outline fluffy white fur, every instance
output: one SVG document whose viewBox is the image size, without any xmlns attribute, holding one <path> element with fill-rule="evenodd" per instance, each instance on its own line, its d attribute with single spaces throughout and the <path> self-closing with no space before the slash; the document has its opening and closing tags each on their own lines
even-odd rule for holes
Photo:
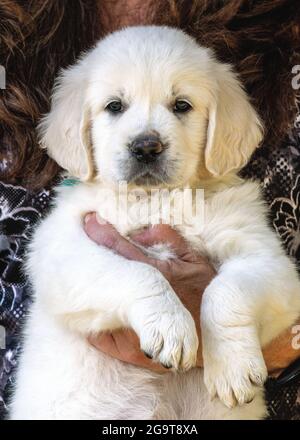
<svg viewBox="0 0 300 440">
<path fill-rule="evenodd" d="M 75 187 L 59 188 L 56 204 L 50 215 L 36 229 L 29 251 L 28 267 L 35 298 L 26 328 L 16 387 L 11 406 L 11 419 L 251 419 L 264 417 L 266 413 L 262 387 L 267 374 L 261 348 L 294 322 L 300 311 L 300 286 L 294 266 L 284 253 L 278 240 L 267 224 L 266 209 L 262 201 L 258 184 L 240 180 L 235 174 L 247 161 L 262 138 L 261 124 L 244 91 L 229 66 L 217 62 L 210 50 L 199 46 L 181 31 L 165 27 L 139 27 L 126 29 L 108 36 L 71 68 L 61 74 L 53 96 L 52 109 L 41 125 L 43 145 L 59 164 L 83 182 Z M 110 198 L 103 197 L 103 187 L 115 191 L 117 182 L 125 179 L 129 158 L 127 145 L 134 137 L 148 130 L 155 130 L 168 145 L 165 155 L 166 174 L 160 186 L 201 188 L 205 189 L 205 222 L 177 227 L 195 250 L 208 257 L 219 272 L 204 292 L 201 312 L 204 370 L 190 368 L 195 365 L 198 340 L 193 319 L 159 271 L 142 263 L 125 259 L 91 241 L 83 231 L 82 220 L 86 212 L 95 211 L 112 222 L 114 208 Z M 184 371 L 158 375 L 107 357 L 89 345 L 86 338 L 90 333 L 130 326 L 139 334 L 142 349 L 152 354 L 155 360 Z M 114 117 L 104 110 L 106 103 L 116 95 L 126 102 L 126 112 Z M 185 97 L 194 108 L 180 118 L 172 112 L 172 106 L 176 97 Z M 115 225 L 125 237 L 142 225 L 129 222 Z"/>
</svg>

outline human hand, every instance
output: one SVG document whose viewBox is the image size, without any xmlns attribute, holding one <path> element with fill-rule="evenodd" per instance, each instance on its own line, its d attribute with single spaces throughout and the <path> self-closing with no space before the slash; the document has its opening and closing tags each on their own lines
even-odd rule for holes
<svg viewBox="0 0 300 440">
<path fill-rule="evenodd" d="M 156 267 L 168 280 L 182 302 L 192 315 L 195 322 L 200 343 L 198 351 L 198 358 L 197 365 L 202 367 L 202 354 L 200 328 L 200 305 L 203 292 L 215 274 L 213 267 L 209 264 L 205 258 L 194 253 L 185 241 L 174 229 L 166 225 L 158 225 L 132 235 L 131 239 L 135 242 L 147 247 L 151 246 L 156 243 L 164 242 L 169 244 L 178 258 L 165 261 L 158 260 L 147 256 L 135 245 L 120 235 L 112 225 L 98 222 L 95 214 L 87 214 L 85 221 L 85 231 L 90 238 L 98 244 L 109 248 L 128 259 L 139 261 Z M 167 371 L 164 367 L 149 360 L 140 349 L 139 339 L 132 329 L 122 329 L 109 333 L 103 333 L 89 338 L 90 341 L 95 347 L 109 355 L 122 361 L 160 372 Z"/>
</svg>

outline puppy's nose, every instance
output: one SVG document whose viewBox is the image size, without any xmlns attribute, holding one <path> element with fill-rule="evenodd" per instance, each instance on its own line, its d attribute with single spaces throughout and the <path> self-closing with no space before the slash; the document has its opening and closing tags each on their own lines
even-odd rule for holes
<svg viewBox="0 0 300 440">
<path fill-rule="evenodd" d="M 129 147 L 131 153 L 137 160 L 141 162 L 146 163 L 154 162 L 158 157 L 163 150 L 163 146 L 158 136 L 153 134 L 144 134 L 139 136 L 133 141 Z"/>
</svg>

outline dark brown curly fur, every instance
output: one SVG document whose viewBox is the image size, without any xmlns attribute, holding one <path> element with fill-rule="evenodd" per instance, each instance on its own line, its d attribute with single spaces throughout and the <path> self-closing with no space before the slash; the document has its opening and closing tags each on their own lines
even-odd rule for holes
<svg viewBox="0 0 300 440">
<path fill-rule="evenodd" d="M 0 4 L 0 63 L 7 68 L 7 90 L 1 91 L 0 112 L 0 160 L 6 158 L 10 165 L 0 178 L 34 187 L 40 187 L 50 182 L 57 173 L 58 167 L 38 148 L 35 131 L 36 124 L 40 116 L 48 110 L 50 92 L 54 78 L 60 68 L 73 62 L 81 51 L 91 46 L 100 35 L 96 2 L 92 0 L 28 0 L 2 0 Z M 271 147 L 281 141 L 296 114 L 295 93 L 291 85 L 293 65 L 300 64 L 300 0 L 161 0 L 160 7 L 153 20 L 154 24 L 166 24 L 179 26 L 197 39 L 201 44 L 215 49 L 219 59 L 233 63 L 264 122 L 266 129 L 265 143 Z"/>
<path fill-rule="evenodd" d="M 58 166 L 38 146 L 35 128 L 38 121 L 42 114 L 49 110 L 49 99 L 54 79 L 60 68 L 74 62 L 82 50 L 89 48 L 98 36 L 98 17 L 95 13 L 94 0 L 32 0 L 26 1 L 0 0 L 0 63 L 6 67 L 7 89 L 0 91 L 0 161 L 6 159 L 9 166 L 1 172 L 0 179 L 12 182 L 20 182 L 32 188 L 41 187 L 51 181 L 58 171 Z"/>
</svg>

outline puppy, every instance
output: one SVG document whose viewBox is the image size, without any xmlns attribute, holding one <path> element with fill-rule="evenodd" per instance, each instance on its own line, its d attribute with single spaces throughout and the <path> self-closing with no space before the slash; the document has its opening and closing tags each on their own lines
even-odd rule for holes
<svg viewBox="0 0 300 440">
<path fill-rule="evenodd" d="M 34 294 L 34 301 L 24 334 L 24 341 L 11 408 L 11 419 L 259 419 L 267 416 L 262 387 L 267 375 L 261 348 L 294 322 L 300 312 L 300 286 L 296 271 L 267 222 L 267 213 L 257 183 L 241 180 L 236 174 L 246 163 L 262 139 L 262 125 L 231 67 L 218 62 L 210 50 L 200 46 L 183 32 L 171 28 L 150 26 L 128 28 L 108 36 L 70 68 L 62 71 L 54 91 L 51 110 L 40 125 L 42 145 L 61 166 L 81 181 L 74 187 L 59 187 L 53 211 L 36 229 L 29 251 L 27 268 Z M 203 294 L 201 317 L 204 370 L 195 368 L 198 341 L 194 321 L 168 282 L 158 270 L 143 263 L 128 260 L 92 242 L 84 233 L 82 222 L 86 212 L 96 211 L 127 237 L 145 224 L 127 214 L 138 201 L 130 199 L 117 217 L 113 198 L 121 181 L 126 181 L 131 189 L 142 188 L 148 197 L 151 188 L 178 189 L 204 189 L 204 216 L 176 226 L 194 250 L 210 259 L 218 272 Z M 174 372 L 162 376 L 121 362 L 96 351 L 87 341 L 88 335 L 124 327 L 133 328 L 140 338 L 141 349 L 156 361 L 173 368 Z M 166 245 L 152 250 L 161 258 L 175 258 Z"/>
</svg>

